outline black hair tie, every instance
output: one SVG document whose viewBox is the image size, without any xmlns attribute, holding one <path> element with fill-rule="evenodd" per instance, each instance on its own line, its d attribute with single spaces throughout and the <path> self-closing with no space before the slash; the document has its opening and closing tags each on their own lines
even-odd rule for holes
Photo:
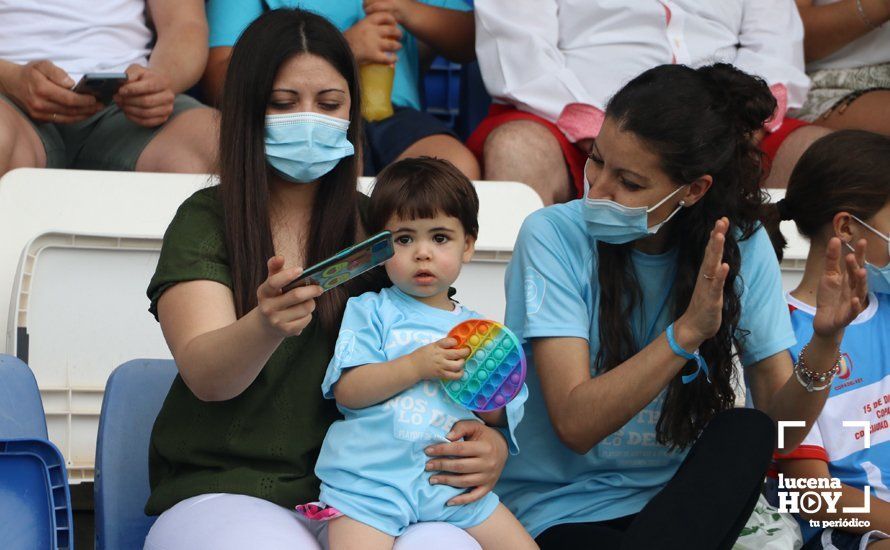
<svg viewBox="0 0 890 550">
<path fill-rule="evenodd" d="M 789 220 L 793 220 L 793 216 L 787 200 L 783 198 L 776 203 L 776 207 L 781 221 Z"/>
</svg>

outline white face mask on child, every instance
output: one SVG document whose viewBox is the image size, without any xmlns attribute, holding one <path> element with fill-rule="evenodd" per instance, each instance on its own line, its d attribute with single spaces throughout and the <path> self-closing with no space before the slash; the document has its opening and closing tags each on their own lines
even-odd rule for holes
<svg viewBox="0 0 890 550">
<path fill-rule="evenodd" d="M 890 294 L 890 262 L 881 268 L 866 261 L 867 279 L 868 288 L 870 292 Z M 855 216 L 851 214 L 851 217 L 872 232 L 887 242 L 888 248 L 888 256 L 890 256 L 890 236 L 885 235 L 870 225 Z M 848 243 L 844 243 L 852 252 L 855 249 Z"/>
</svg>

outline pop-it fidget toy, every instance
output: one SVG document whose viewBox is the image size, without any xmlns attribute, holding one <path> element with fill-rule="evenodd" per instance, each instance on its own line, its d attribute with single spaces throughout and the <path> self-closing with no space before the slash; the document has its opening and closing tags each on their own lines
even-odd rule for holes
<svg viewBox="0 0 890 550">
<path fill-rule="evenodd" d="M 458 343 L 455 347 L 468 347 L 471 351 L 465 362 L 463 375 L 460 380 L 441 380 L 446 392 L 455 402 L 474 411 L 490 411 L 503 407 L 518 394 L 526 375 L 526 359 L 522 348 L 516 336 L 502 324 L 487 320 L 468 320 L 457 325 L 449 332 L 448 337 L 456 339 Z"/>
</svg>

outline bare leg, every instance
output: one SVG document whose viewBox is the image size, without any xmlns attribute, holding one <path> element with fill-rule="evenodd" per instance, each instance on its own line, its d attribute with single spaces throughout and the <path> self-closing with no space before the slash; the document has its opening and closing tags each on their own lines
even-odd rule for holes
<svg viewBox="0 0 890 550">
<path fill-rule="evenodd" d="M 818 119 L 814 124 L 834 129 L 861 129 L 890 136 L 890 90 L 876 90 L 862 95 L 847 106 L 843 111 L 835 110 L 827 117 Z"/>
<path fill-rule="evenodd" d="M 505 181 L 518 181 L 531 186 L 541 197 L 545 205 L 568 201 L 573 198 L 574 190 L 569 171 L 558 142 L 543 125 L 531 121 L 522 120 L 509 122 L 498 127 L 487 137 L 484 146 L 484 176 L 486 180 Z"/>
<path fill-rule="evenodd" d="M 46 155 L 44 147 L 38 135 L 27 119 L 5 101 L 0 101 L 0 176 L 15 168 L 28 167 L 46 167 Z"/>
<path fill-rule="evenodd" d="M 342 516 L 328 522 L 328 538 L 330 550 L 391 550 L 394 542 L 394 537 L 380 531 L 366 524 L 357 521 L 346 516 Z"/>
<path fill-rule="evenodd" d="M 783 189 L 787 187 L 789 176 L 800 157 L 813 142 L 826 135 L 830 134 L 832 130 L 815 126 L 806 126 L 798 129 L 789 134 L 780 146 L 773 161 L 771 169 L 765 183 L 766 188 L 778 188 Z"/>
<path fill-rule="evenodd" d="M 135 171 L 186 173 L 210 173 L 215 171 L 218 143 L 218 112 L 208 108 L 194 108 L 180 114 L 167 122 L 139 156 Z"/>
<path fill-rule="evenodd" d="M 422 156 L 427 156 L 441 158 L 449 161 L 454 165 L 471 180 L 478 180 L 481 176 L 480 167 L 474 155 L 458 140 L 448 135 L 442 134 L 425 137 L 409 146 L 396 160 Z"/>
<path fill-rule="evenodd" d="M 516 550 L 537 549 L 538 546 L 522 525 L 515 517 L 503 504 L 499 504 L 494 513 L 482 523 L 467 530 L 480 544 L 484 550 Z"/>
</svg>

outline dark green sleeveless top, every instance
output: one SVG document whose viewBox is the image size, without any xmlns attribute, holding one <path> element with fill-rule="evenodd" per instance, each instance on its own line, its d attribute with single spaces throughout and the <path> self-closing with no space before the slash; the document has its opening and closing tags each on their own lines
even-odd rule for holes
<svg viewBox="0 0 890 550">
<path fill-rule="evenodd" d="M 287 507 L 317 499 L 319 483 L 313 471 L 321 444 L 330 424 L 339 417 L 334 401 L 324 399 L 320 388 L 331 354 L 332 342 L 314 319 L 300 336 L 286 338 L 268 361 L 254 382 L 239 396 L 223 402 L 203 402 L 193 395 L 180 376 L 176 377 L 153 428 L 149 452 L 149 463 L 151 494 L 145 508 L 146 514 L 155 515 L 192 496 L 218 492 L 251 495 Z M 225 244 L 222 207 L 214 187 L 197 191 L 181 205 L 166 232 L 158 265 L 147 292 L 151 302 L 150 310 L 157 318 L 157 301 L 165 290 L 176 283 L 193 280 L 211 280 L 232 287 Z"/>
</svg>

